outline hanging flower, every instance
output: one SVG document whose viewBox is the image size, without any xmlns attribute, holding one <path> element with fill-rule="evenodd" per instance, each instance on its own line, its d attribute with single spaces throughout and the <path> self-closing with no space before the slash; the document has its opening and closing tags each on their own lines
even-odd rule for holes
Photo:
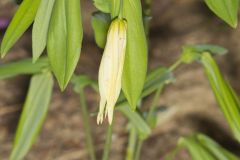
<svg viewBox="0 0 240 160">
<path fill-rule="evenodd" d="M 98 78 L 99 80 L 100 102 L 100 107 L 99 112 L 97 118 L 97 124 L 102 123 L 104 117 L 108 116 L 108 121 L 110 124 L 112 123 L 114 107 L 116 103 L 120 93 L 121 89 L 121 81 L 124 63 L 126 46 L 127 23 L 125 20 L 121 19 L 116 19 L 112 21 L 112 22 L 109 29 L 106 44 L 102 58 L 99 70 L 99 74 Z"/>
</svg>

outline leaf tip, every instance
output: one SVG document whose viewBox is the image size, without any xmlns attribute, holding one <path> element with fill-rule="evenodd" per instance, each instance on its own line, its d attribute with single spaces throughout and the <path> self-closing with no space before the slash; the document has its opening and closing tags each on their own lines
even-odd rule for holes
<svg viewBox="0 0 240 160">
<path fill-rule="evenodd" d="M 38 57 L 33 56 L 32 59 L 32 63 L 35 64 L 37 62 L 38 58 Z"/>
<path fill-rule="evenodd" d="M 236 22 L 234 22 L 231 24 L 230 24 L 232 28 L 236 29 L 238 25 L 238 24 L 237 20 Z"/>
<path fill-rule="evenodd" d="M 2 60 L 5 56 L 7 54 L 4 52 L 0 52 L 2 54 L 0 56 Z"/>
<path fill-rule="evenodd" d="M 67 87 L 63 85 L 59 85 L 61 92 L 63 92 L 66 88 Z"/>
<path fill-rule="evenodd" d="M 62 93 L 66 88 L 68 83 L 59 83 L 59 86 Z"/>
<path fill-rule="evenodd" d="M 129 104 L 132 111 L 135 112 L 137 105 L 138 104 L 134 101 L 128 101 Z"/>
</svg>

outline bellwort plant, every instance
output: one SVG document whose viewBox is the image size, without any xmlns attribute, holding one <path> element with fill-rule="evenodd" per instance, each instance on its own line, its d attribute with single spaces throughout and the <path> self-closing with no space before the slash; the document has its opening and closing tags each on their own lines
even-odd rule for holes
<svg viewBox="0 0 240 160">
<path fill-rule="evenodd" d="M 82 21 L 80 0 L 16 0 L 19 6 L 2 39 L 0 49 L 0 54 L 3 59 L 22 35 L 33 23 L 32 36 L 32 59 L 25 59 L 0 65 L 0 80 L 6 80 L 21 75 L 30 75 L 31 79 L 25 101 L 17 128 L 11 152 L 9 156 L 9 160 L 21 160 L 25 158 L 36 140 L 40 132 L 48 112 L 53 92 L 60 92 L 54 87 L 54 76 L 61 92 L 71 83 L 73 90 L 79 97 L 83 128 L 80 132 L 85 132 L 86 148 L 88 152 L 88 157 L 77 157 L 77 159 L 104 160 L 112 159 L 110 155 L 113 129 L 114 125 L 114 112 L 120 112 L 126 119 L 126 131 L 128 135 L 128 140 L 126 144 L 126 154 L 121 156 L 126 160 L 139 160 L 143 152 L 142 147 L 155 128 L 162 124 L 161 116 L 168 116 L 168 120 L 171 121 L 171 115 L 164 111 L 160 111 L 156 105 L 164 88 L 178 79 L 174 76 L 174 72 L 179 66 L 196 62 L 202 65 L 219 107 L 236 141 L 240 142 L 240 103 L 239 96 L 231 85 L 222 74 L 214 57 L 218 55 L 223 55 L 227 53 L 227 49 L 217 45 L 205 44 L 184 45 L 180 56 L 176 58 L 176 62 L 169 66 L 159 66 L 149 72 L 148 67 L 148 47 L 151 29 L 151 10 L 152 0 L 93 0 L 93 4 L 98 10 L 92 14 L 91 22 L 96 43 L 99 48 L 104 49 L 98 72 L 98 81 L 85 74 L 76 74 L 75 70 L 80 57 L 83 35 Z M 172 160 L 179 151 L 183 148 L 187 149 L 193 160 L 239 160 L 238 156 L 221 146 L 210 137 L 198 132 L 179 138 L 175 148 L 166 155 L 162 155 L 156 159 Z M 239 0 L 205 0 L 204 3 L 220 18 L 233 28 L 237 28 Z M 97 119 L 97 124 L 102 124 L 107 116 L 108 123 L 104 147 L 100 148 L 102 154 L 96 154 L 94 141 L 92 134 L 91 118 Z M 98 113 L 89 113 L 89 107 L 86 99 L 85 88 L 90 88 L 96 92 L 96 96 L 100 95 L 100 100 Z M 146 109 L 142 109 L 146 97 L 151 100 L 149 107 L 145 106 Z"/>
<path fill-rule="evenodd" d="M 118 99 L 121 89 L 121 85 L 122 75 L 124 63 L 126 47 L 127 22 L 120 18 L 118 18 L 112 21 L 108 32 L 106 45 L 105 47 L 100 66 L 99 71 L 99 91 L 101 99 L 100 102 L 100 107 L 99 112 L 97 118 L 97 124 L 102 123 L 104 114 L 108 116 L 108 120 L 111 125 L 111 122 L 112 124 L 114 107 Z"/>
</svg>

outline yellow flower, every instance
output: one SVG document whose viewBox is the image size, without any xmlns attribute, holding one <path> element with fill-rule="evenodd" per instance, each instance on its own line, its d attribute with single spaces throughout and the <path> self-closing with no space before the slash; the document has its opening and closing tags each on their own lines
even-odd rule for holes
<svg viewBox="0 0 240 160">
<path fill-rule="evenodd" d="M 99 112 L 97 118 L 97 124 L 102 123 L 104 117 L 108 116 L 108 121 L 110 125 L 112 123 L 114 108 L 115 105 L 119 96 L 121 89 L 121 81 L 124 63 L 126 46 L 127 23 L 125 20 L 121 19 L 114 19 L 111 24 L 108 32 L 106 45 L 104 51 L 101 62 L 99 70 L 99 74 L 98 78 L 99 82 L 100 100 L 100 107 Z"/>
</svg>

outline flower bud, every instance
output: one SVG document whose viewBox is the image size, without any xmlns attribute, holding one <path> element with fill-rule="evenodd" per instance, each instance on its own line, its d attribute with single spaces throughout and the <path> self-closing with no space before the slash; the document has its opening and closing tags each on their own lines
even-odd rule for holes
<svg viewBox="0 0 240 160">
<path fill-rule="evenodd" d="M 99 70 L 99 74 L 98 78 L 99 82 L 100 102 L 100 107 L 99 112 L 97 118 L 97 124 L 102 123 L 103 119 L 104 116 L 108 116 L 108 121 L 110 124 L 112 123 L 114 107 L 116 103 L 120 93 L 121 89 L 121 81 L 124 63 L 126 47 L 127 22 L 125 20 L 121 19 L 114 19 L 111 24 L 108 32 L 106 45 L 104 51 L 101 62 Z"/>
</svg>

